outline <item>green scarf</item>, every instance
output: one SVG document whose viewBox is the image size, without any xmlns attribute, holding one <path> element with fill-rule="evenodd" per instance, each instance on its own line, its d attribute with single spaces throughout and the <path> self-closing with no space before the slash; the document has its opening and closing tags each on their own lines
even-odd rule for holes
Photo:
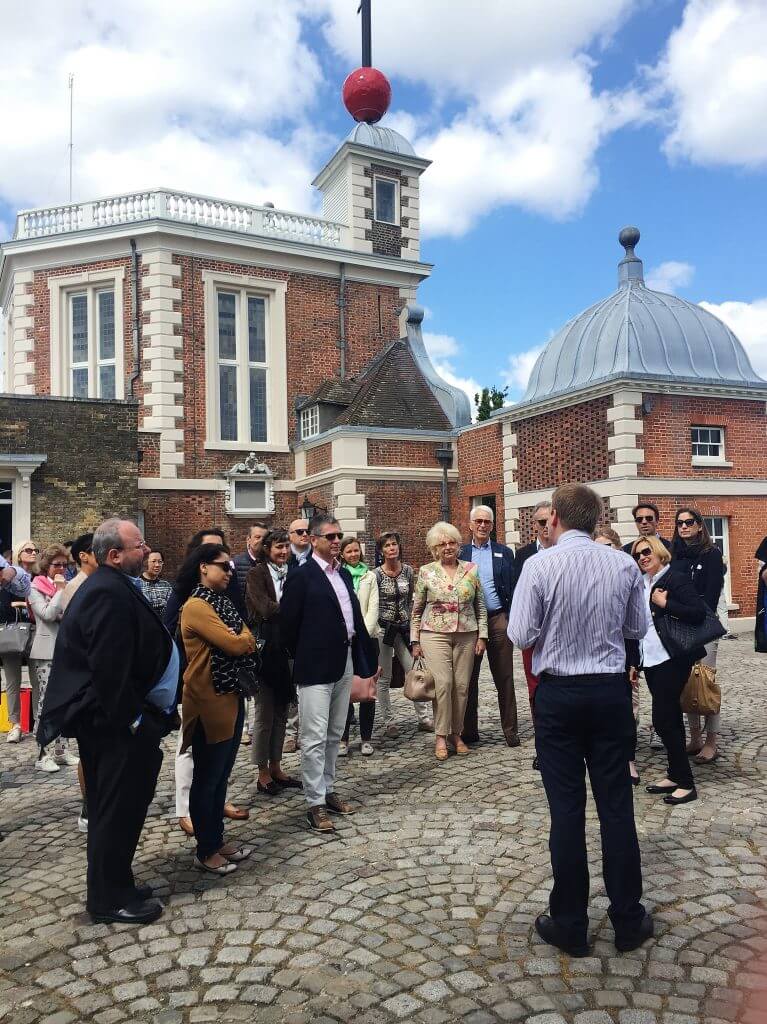
<svg viewBox="0 0 767 1024">
<path fill-rule="evenodd" d="M 356 593 L 358 592 L 360 583 L 363 576 L 369 571 L 367 566 L 364 562 L 360 562 L 356 566 L 346 565 L 346 568 L 352 576 L 354 591 Z"/>
</svg>

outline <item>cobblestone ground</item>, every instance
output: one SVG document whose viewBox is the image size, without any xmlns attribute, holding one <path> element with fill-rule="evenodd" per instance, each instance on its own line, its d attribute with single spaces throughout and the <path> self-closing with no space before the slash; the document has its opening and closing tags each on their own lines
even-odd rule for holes
<svg viewBox="0 0 767 1024">
<path fill-rule="evenodd" d="M 301 796 L 260 797 L 243 747 L 230 791 L 237 802 L 252 807 L 251 820 L 231 827 L 229 834 L 256 843 L 257 853 L 228 879 L 208 879 L 191 869 L 192 847 L 173 822 L 171 743 L 137 858 L 137 876 L 153 885 L 167 908 L 157 924 L 139 929 L 92 925 L 83 912 L 85 837 L 76 832 L 77 784 L 73 768 L 51 776 L 33 772 L 33 744 L 1 745 L 3 842 L 0 846 L 0 1017 L 18 1024 L 145 1020 L 160 1023 L 247 1020 L 294 1023 L 352 1021 L 358 1024 L 524 1021 L 537 1024 L 706 1024 L 767 1022 L 767 814 L 765 804 L 767 659 L 754 655 L 749 637 L 720 644 L 720 677 L 725 693 L 723 756 L 715 766 L 697 770 L 701 800 L 673 810 L 639 789 L 635 795 L 648 905 L 656 915 L 656 938 L 638 951 L 618 956 L 613 945 L 599 868 L 598 834 L 590 805 L 593 954 L 575 961 L 540 943 L 532 921 L 546 905 L 549 880 L 546 803 L 539 776 L 530 769 L 533 751 L 523 674 L 518 664 L 518 699 L 524 724 L 521 748 L 502 746 L 489 677 L 483 678 L 482 743 L 469 757 L 435 762 L 430 736 L 415 733 L 412 709 L 398 697 L 402 737 L 379 743 L 373 757 L 341 760 L 339 792 L 360 802 L 359 813 L 341 820 L 337 838 L 322 838 L 306 831 Z M 662 754 L 647 747 L 647 694 L 643 695 L 639 765 L 646 782 L 662 773 Z"/>
</svg>

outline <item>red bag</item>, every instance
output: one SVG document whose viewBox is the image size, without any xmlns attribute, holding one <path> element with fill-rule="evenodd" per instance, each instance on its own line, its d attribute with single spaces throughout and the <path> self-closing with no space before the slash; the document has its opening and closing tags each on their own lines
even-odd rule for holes
<svg viewBox="0 0 767 1024">
<path fill-rule="evenodd" d="M 354 674 L 350 697 L 350 702 L 354 703 L 375 700 L 377 696 L 377 682 L 381 672 L 380 666 L 374 676 L 365 678 Z"/>
</svg>

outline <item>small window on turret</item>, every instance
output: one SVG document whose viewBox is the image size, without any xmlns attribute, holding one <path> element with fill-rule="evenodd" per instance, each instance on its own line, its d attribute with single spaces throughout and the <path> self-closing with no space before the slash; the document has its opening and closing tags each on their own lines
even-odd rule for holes
<svg viewBox="0 0 767 1024">
<path fill-rule="evenodd" d="M 374 180 L 374 220 L 395 225 L 399 223 L 398 198 L 398 180 L 376 176 Z"/>
</svg>

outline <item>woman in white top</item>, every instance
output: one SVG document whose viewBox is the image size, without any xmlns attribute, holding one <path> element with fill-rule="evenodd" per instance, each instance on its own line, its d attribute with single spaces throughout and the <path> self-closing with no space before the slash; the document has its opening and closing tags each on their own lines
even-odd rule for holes
<svg viewBox="0 0 767 1024">
<path fill-rule="evenodd" d="M 686 750 L 686 737 L 680 702 L 680 698 L 692 666 L 701 656 L 701 651 L 693 651 L 684 657 L 671 657 L 663 644 L 655 627 L 665 615 L 693 624 L 702 623 L 707 609 L 691 582 L 683 575 L 668 568 L 671 555 L 657 537 L 641 537 L 633 545 L 632 554 L 643 573 L 652 622 L 646 636 L 641 642 L 642 667 L 652 698 L 652 715 L 653 727 L 662 740 L 668 756 L 668 769 L 666 777 L 656 784 L 645 787 L 648 793 L 662 795 L 665 803 L 673 805 L 697 800 L 697 793 Z"/>
</svg>

